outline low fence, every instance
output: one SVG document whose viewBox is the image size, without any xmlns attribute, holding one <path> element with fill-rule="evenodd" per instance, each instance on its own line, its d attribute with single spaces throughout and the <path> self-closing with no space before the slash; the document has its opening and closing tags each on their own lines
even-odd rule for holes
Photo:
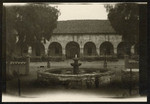
<svg viewBox="0 0 150 104">
<path fill-rule="evenodd" d="M 10 63 L 6 62 L 6 69 L 7 71 L 5 72 L 11 73 L 15 75 L 15 74 L 20 75 L 28 75 L 29 73 L 30 57 L 27 57 L 23 60 L 25 61 L 11 61 Z"/>
<path fill-rule="evenodd" d="M 13 73 L 17 73 L 18 74 L 19 73 L 21 75 L 27 74 L 26 69 L 26 62 L 11 62 L 10 65 L 10 69 Z"/>
</svg>

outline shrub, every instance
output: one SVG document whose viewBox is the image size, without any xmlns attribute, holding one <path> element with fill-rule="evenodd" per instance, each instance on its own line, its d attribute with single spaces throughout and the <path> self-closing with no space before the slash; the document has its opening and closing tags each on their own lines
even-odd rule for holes
<svg viewBox="0 0 150 104">
<path fill-rule="evenodd" d="M 47 62 L 48 60 L 53 61 L 61 61 L 64 59 L 60 56 L 55 57 L 43 56 L 32 56 L 31 58 L 30 56 L 30 61 L 33 62 Z M 21 61 L 26 61 L 26 57 L 13 57 L 15 58 L 11 61 L 18 61 L 23 62 Z"/>
<path fill-rule="evenodd" d="M 84 56 L 80 59 L 83 61 L 101 61 L 105 60 L 105 57 L 103 56 Z M 107 61 L 118 61 L 117 57 L 115 56 L 107 56 Z"/>
</svg>

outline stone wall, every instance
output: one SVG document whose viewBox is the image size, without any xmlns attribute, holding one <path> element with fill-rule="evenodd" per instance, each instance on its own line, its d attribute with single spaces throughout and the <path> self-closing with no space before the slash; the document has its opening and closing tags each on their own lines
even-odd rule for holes
<svg viewBox="0 0 150 104">
<path fill-rule="evenodd" d="M 25 75 L 26 73 L 26 62 L 11 62 L 10 65 L 10 70 L 11 70 L 13 74 L 15 74 L 19 73 L 21 75 Z M 7 67 L 6 66 L 6 68 L 7 68 Z"/>
<path fill-rule="evenodd" d="M 6 62 L 6 76 L 9 77 L 18 77 L 18 75 L 28 75 L 29 74 L 30 66 L 30 57 L 27 56 L 25 59 L 25 61 L 14 61 Z"/>
<path fill-rule="evenodd" d="M 113 75 L 114 75 L 114 72 L 110 71 L 107 71 L 102 73 L 98 73 L 84 74 L 56 74 L 44 71 L 39 70 L 37 73 L 37 75 L 38 81 L 39 81 L 44 84 L 50 85 L 54 86 L 52 85 L 64 85 L 69 88 L 93 88 L 98 87 L 96 88 L 110 84 L 113 81 L 111 80 Z"/>
</svg>

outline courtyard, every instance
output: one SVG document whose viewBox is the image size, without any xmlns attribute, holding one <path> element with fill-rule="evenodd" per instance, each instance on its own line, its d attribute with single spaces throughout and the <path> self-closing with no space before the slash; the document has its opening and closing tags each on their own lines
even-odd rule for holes
<svg viewBox="0 0 150 104">
<path fill-rule="evenodd" d="M 4 83 L 2 98 L 3 102 L 16 102 L 21 101 L 30 102 L 35 101 L 42 102 L 79 101 L 90 101 L 94 102 L 109 101 L 125 101 L 129 100 L 134 102 L 139 101 L 145 101 L 146 97 L 143 98 L 140 93 L 139 82 L 143 85 L 139 80 L 139 62 L 140 57 L 139 54 L 139 35 L 140 31 L 139 24 L 139 4 L 135 3 L 115 3 L 117 4 L 109 3 L 104 4 L 102 3 L 92 3 L 94 4 L 87 3 L 87 5 L 78 3 L 68 3 L 67 5 L 63 3 L 26 3 L 20 4 L 4 3 L 3 10 L 3 35 L 4 45 L 2 53 L 2 59 L 6 59 L 3 61 L 2 79 L 3 85 Z"/>
<path fill-rule="evenodd" d="M 78 89 L 74 88 L 76 89 L 67 88 L 64 86 L 59 85 L 57 86 L 52 86 L 44 85 L 40 84 L 38 80 L 37 79 L 37 71 L 40 70 L 48 69 L 47 67 L 47 63 L 45 62 L 31 62 L 30 65 L 30 70 L 29 75 L 25 76 L 21 76 L 20 79 L 21 96 L 19 97 L 28 98 L 36 98 L 45 96 L 58 96 L 58 99 L 56 97 L 55 100 L 62 100 L 59 97 L 65 95 L 64 97 L 67 98 L 67 96 L 73 96 L 75 95 L 87 97 L 86 96 L 92 97 L 92 95 L 94 99 L 98 97 L 115 98 L 127 98 L 130 96 L 129 93 L 129 89 L 125 88 L 124 89 L 124 84 L 122 83 L 121 76 L 121 70 L 124 70 L 124 60 L 122 59 L 114 62 L 110 61 L 107 62 L 107 67 L 111 69 L 111 70 L 115 72 L 115 75 L 112 80 L 114 82 L 109 85 L 105 86 L 101 86 L 98 88 L 88 88 L 82 89 L 84 88 Z M 7 82 L 6 92 L 6 95 L 18 96 L 18 80 L 19 79 L 15 78 Z M 86 61 L 78 61 L 83 64 L 79 67 L 79 71 L 81 67 L 82 68 L 102 68 L 104 63 L 104 61 L 94 61 L 90 62 Z M 51 69 L 52 68 L 71 68 L 73 67 L 69 64 L 73 62 L 73 60 L 64 60 L 66 61 L 54 62 L 50 62 Z M 138 97 L 138 90 L 134 90 L 132 91 L 133 95 L 131 96 L 136 97 L 134 96 Z M 41 68 L 40 66 L 45 66 Z M 77 97 L 76 101 L 78 99 Z M 52 100 L 51 98 L 50 101 Z"/>
</svg>

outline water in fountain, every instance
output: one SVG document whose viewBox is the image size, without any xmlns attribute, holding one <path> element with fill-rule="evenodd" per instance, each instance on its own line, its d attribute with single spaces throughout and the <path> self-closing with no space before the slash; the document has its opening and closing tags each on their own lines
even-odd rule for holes
<svg viewBox="0 0 150 104">
<path fill-rule="evenodd" d="M 99 85 L 99 84 L 103 83 L 104 80 L 105 84 L 107 81 L 109 84 L 111 77 L 110 77 L 113 73 L 111 71 L 105 70 L 107 71 L 102 70 L 102 73 L 101 70 L 102 69 L 104 68 L 99 69 L 101 68 L 80 68 L 79 70 L 79 66 L 81 66 L 81 63 L 77 62 L 79 61 L 79 59 L 76 54 L 74 59 L 73 57 L 74 63 L 71 63 L 71 66 L 73 66 L 73 70 L 72 68 L 60 68 L 56 69 L 56 68 L 43 71 L 38 71 L 37 76 L 39 81 L 43 81 L 50 84 L 50 82 L 53 86 L 54 83 L 58 84 L 62 84 L 67 83 L 67 85 L 72 86 L 74 86 L 80 84 L 79 86 L 82 85 L 80 86 L 85 86 L 89 87 L 90 86 L 94 86 L 98 87 Z"/>
</svg>

